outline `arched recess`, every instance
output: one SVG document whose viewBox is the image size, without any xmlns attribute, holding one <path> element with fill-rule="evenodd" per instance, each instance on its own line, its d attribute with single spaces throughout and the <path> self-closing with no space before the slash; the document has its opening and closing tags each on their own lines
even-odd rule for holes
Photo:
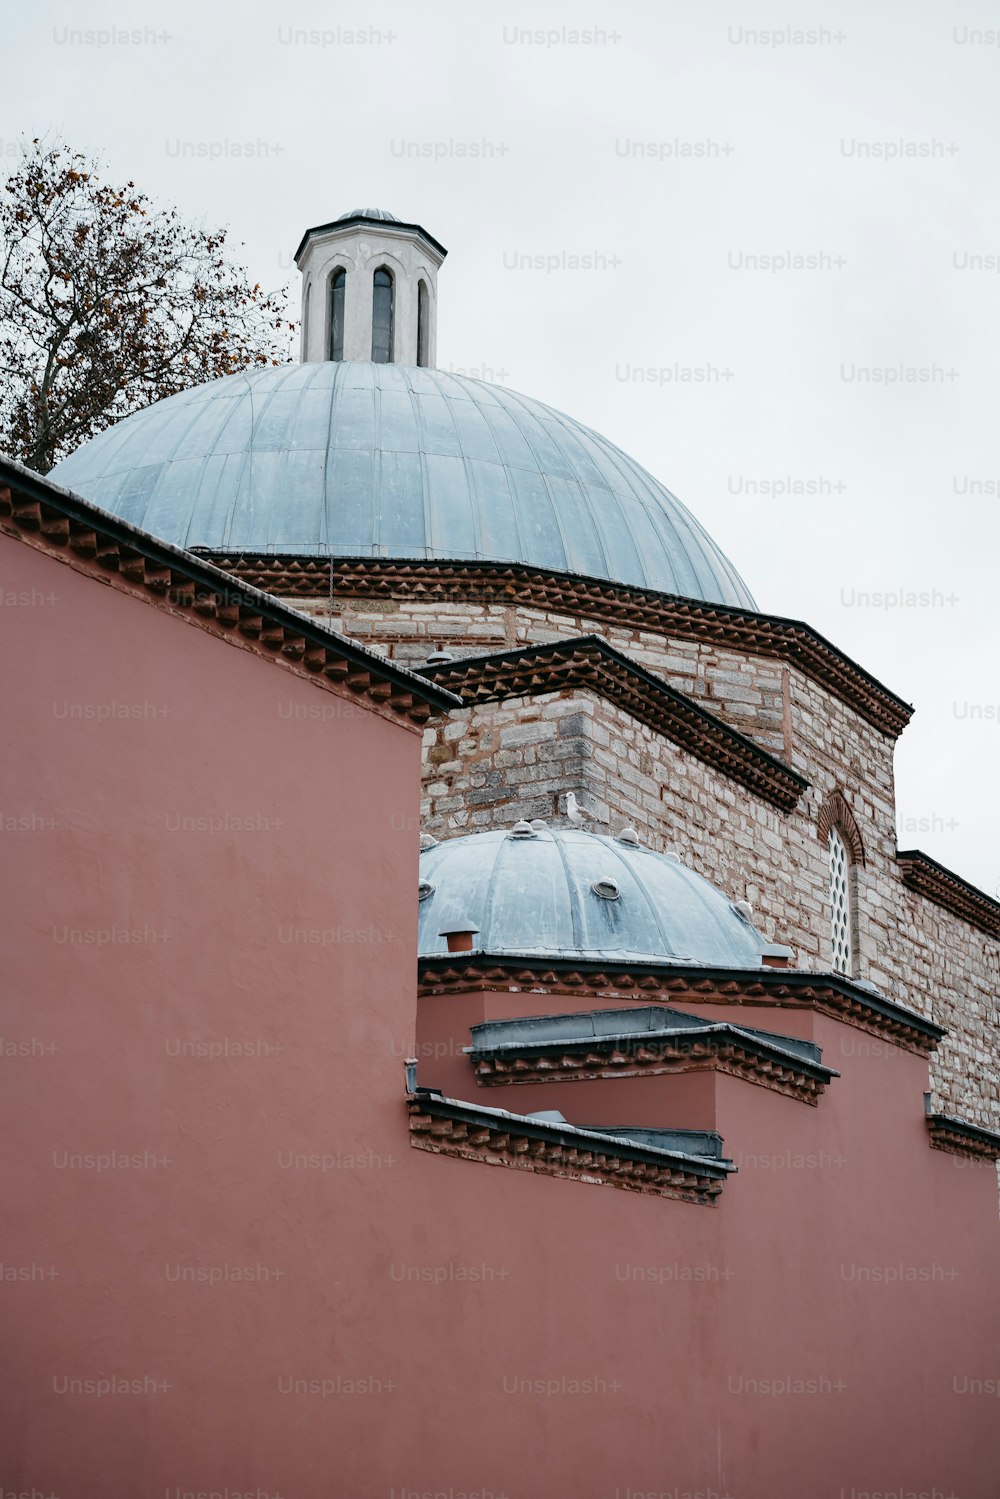
<svg viewBox="0 0 1000 1499">
<path fill-rule="evenodd" d="M 828 796 L 821 807 L 817 823 L 817 833 L 827 849 L 829 882 L 831 962 L 834 970 L 848 977 L 859 977 L 860 965 L 858 878 L 865 861 L 863 841 L 855 818 L 842 792 L 834 789 Z"/>
<path fill-rule="evenodd" d="M 849 852 L 852 864 L 861 866 L 865 864 L 865 851 L 859 828 L 852 812 L 841 791 L 836 789 L 827 796 L 820 810 L 817 823 L 817 835 L 824 844 L 828 843 L 831 830 L 838 829 Z"/>
<path fill-rule="evenodd" d="M 376 363 L 390 363 L 394 355 L 395 333 L 395 278 L 389 266 L 382 263 L 375 271 L 373 277 L 372 344 L 371 360 Z"/>
<path fill-rule="evenodd" d="M 334 361 L 343 361 L 346 317 L 347 268 L 342 265 L 337 265 L 332 270 L 329 277 L 329 317 L 328 338 L 329 358 Z"/>
<path fill-rule="evenodd" d="M 417 324 L 417 367 L 427 367 L 429 363 L 429 339 L 430 323 L 429 294 L 426 281 L 420 277 L 417 286 L 418 301 Z"/>
</svg>

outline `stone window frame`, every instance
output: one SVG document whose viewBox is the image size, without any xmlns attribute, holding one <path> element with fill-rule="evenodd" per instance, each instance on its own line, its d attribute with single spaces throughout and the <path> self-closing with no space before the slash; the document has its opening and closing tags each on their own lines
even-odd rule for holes
<svg viewBox="0 0 1000 1499">
<path fill-rule="evenodd" d="M 838 789 L 830 793 L 821 807 L 817 823 L 817 835 L 826 846 L 828 865 L 828 896 L 830 903 L 830 924 L 831 960 L 833 969 L 852 979 L 860 976 L 859 870 L 865 865 L 865 851 L 857 821 L 843 793 Z M 842 854 L 840 870 L 844 885 L 844 900 L 842 912 L 838 913 L 836 897 L 838 869 L 837 852 Z M 842 944 L 846 949 L 846 967 L 838 961 L 838 948 Z"/>
</svg>

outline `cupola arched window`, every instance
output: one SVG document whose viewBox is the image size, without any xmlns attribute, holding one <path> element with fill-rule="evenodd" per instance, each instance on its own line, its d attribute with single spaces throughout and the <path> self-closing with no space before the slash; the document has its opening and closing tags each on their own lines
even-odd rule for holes
<svg viewBox="0 0 1000 1499">
<path fill-rule="evenodd" d="M 835 971 L 851 977 L 855 969 L 855 938 L 852 912 L 851 861 L 849 849 L 838 827 L 832 826 L 828 834 L 830 895 L 831 907 L 832 965 Z"/>
<path fill-rule="evenodd" d="M 427 368 L 429 361 L 428 339 L 429 329 L 428 303 L 429 299 L 427 284 L 421 279 L 418 283 L 417 332 L 417 366 Z"/>
<path fill-rule="evenodd" d="M 372 346 L 372 361 L 378 363 L 391 362 L 392 357 L 394 309 L 393 304 L 393 278 L 391 273 L 385 266 L 375 270 L 373 289 Z"/>
<path fill-rule="evenodd" d="M 344 351 L 345 304 L 346 298 L 346 272 L 344 268 L 337 268 L 331 280 L 331 323 L 330 358 L 336 362 L 344 359 Z"/>
</svg>

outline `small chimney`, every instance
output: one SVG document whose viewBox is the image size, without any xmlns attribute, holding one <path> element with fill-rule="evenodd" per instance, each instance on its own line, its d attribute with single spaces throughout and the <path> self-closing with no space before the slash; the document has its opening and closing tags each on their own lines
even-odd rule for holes
<svg viewBox="0 0 1000 1499">
<path fill-rule="evenodd" d="M 472 952 L 474 945 L 474 937 L 480 930 L 470 919 L 461 919 L 440 930 L 439 934 L 447 939 L 448 953 Z"/>
<path fill-rule="evenodd" d="M 767 944 L 763 950 L 761 958 L 762 966 L 773 968 L 791 968 L 794 955 L 793 949 L 789 946 L 781 944 Z"/>
</svg>

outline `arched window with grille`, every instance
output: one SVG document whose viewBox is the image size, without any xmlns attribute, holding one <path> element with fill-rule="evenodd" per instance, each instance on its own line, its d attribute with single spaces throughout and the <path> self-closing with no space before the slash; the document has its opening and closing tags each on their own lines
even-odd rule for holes
<svg viewBox="0 0 1000 1499">
<path fill-rule="evenodd" d="M 375 270 L 373 289 L 372 346 L 372 362 L 385 363 L 392 361 L 393 329 L 393 278 L 391 273 L 385 266 Z"/>
<path fill-rule="evenodd" d="M 344 360 L 344 341 L 346 282 L 346 270 L 341 267 L 334 271 L 331 281 L 331 315 L 330 338 L 330 359 L 336 361 Z"/>
<path fill-rule="evenodd" d="M 832 933 L 832 964 L 834 971 L 853 977 L 856 961 L 854 923 L 852 909 L 852 873 L 850 852 L 839 828 L 833 825 L 828 832 L 830 893 Z"/>
</svg>

